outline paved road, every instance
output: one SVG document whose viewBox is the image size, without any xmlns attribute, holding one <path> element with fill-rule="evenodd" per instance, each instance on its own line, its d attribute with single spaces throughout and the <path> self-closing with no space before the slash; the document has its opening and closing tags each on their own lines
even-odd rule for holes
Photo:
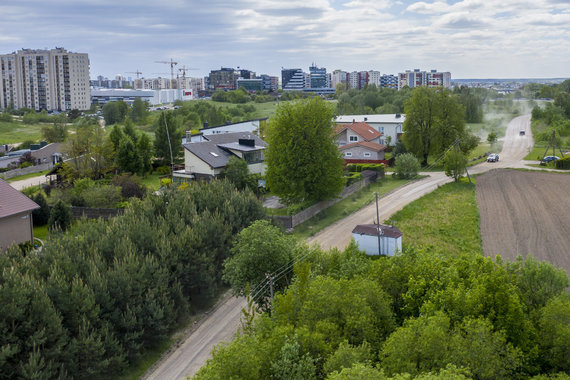
<svg viewBox="0 0 570 380">
<path fill-rule="evenodd" d="M 193 376 L 202 365 L 211 357 L 210 352 L 217 343 L 231 340 L 239 325 L 241 309 L 245 307 L 245 299 L 231 298 L 214 311 L 192 335 L 175 351 L 158 365 L 146 379 L 175 380 Z M 494 168 L 505 167 L 524 167 L 520 161 L 526 156 L 533 143 L 530 127 L 530 115 L 525 115 L 514 119 L 509 123 L 500 156 L 500 161 L 496 163 L 482 163 L 470 169 L 473 174 L 484 172 Z M 434 190 L 439 186 L 452 180 L 439 171 L 430 173 L 422 173 L 430 176 L 400 188 L 384 197 L 379 201 L 380 219 L 384 221 L 407 204 Z M 341 249 L 349 244 L 353 227 L 358 224 L 371 223 L 376 219 L 376 209 L 374 203 L 328 227 L 307 241 L 311 243 L 318 243 L 324 248 L 337 247 Z M 518 136 L 521 129 L 526 129 L 526 136 Z"/>
<path fill-rule="evenodd" d="M 26 179 L 17 181 L 10 182 L 11 186 L 18 190 L 22 190 L 28 187 L 39 185 L 45 183 L 49 181 L 49 178 L 44 175 L 40 176 Z"/>
</svg>

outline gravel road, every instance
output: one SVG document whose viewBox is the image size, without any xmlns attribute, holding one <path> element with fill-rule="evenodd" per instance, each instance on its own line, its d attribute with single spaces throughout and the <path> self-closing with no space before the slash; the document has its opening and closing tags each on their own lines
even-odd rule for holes
<svg viewBox="0 0 570 380">
<path fill-rule="evenodd" d="M 245 300 L 241 299 L 231 298 L 223 304 L 202 322 L 201 326 L 175 351 L 159 365 L 145 379 L 177 380 L 184 379 L 188 376 L 192 377 L 210 356 L 212 348 L 221 341 L 229 341 L 235 333 L 239 325 L 241 310 L 245 305 Z M 527 154 L 533 143 L 530 127 L 530 115 L 525 115 L 514 119 L 509 123 L 500 156 L 500 161 L 496 163 L 489 163 L 485 162 L 470 168 L 470 174 L 482 173 L 494 168 L 513 167 L 525 167 L 520 161 Z M 430 176 L 411 183 L 381 198 L 379 202 L 380 220 L 384 221 L 407 204 L 434 190 L 439 186 L 452 180 L 440 172 L 425 173 Z M 324 248 L 337 247 L 341 249 L 349 244 L 352 230 L 356 224 L 371 223 L 376 219 L 376 206 L 372 204 L 352 214 L 323 230 L 307 241 L 311 243 L 318 243 Z M 519 136 L 520 128 L 526 130 L 526 136 Z"/>
</svg>

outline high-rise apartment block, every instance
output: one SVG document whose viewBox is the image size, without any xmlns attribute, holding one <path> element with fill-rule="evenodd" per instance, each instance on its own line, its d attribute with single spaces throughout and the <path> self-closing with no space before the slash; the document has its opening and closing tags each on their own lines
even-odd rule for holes
<svg viewBox="0 0 570 380">
<path fill-rule="evenodd" d="M 430 87 L 440 87 L 451 88 L 451 72 L 439 72 L 436 70 L 432 70 L 428 72 L 415 69 L 414 71 L 407 70 L 403 73 L 398 73 L 398 89 L 401 89 L 406 86 L 411 88 L 423 86 Z"/>
<path fill-rule="evenodd" d="M 27 107 L 37 110 L 49 110 L 68 111 L 74 109 L 85 110 L 90 108 L 89 60 L 88 54 L 68 52 L 62 47 L 49 50 L 41 50 L 25 49 L 9 54 L 0 55 L 0 110 L 10 107 L 17 108 Z"/>
</svg>

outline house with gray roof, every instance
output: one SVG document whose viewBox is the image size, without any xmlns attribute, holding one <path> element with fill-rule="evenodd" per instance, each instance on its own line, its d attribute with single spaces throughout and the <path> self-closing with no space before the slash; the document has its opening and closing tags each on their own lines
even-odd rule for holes
<svg viewBox="0 0 570 380">
<path fill-rule="evenodd" d="M 180 183 L 198 179 L 210 179 L 219 175 L 225 168 L 229 159 L 233 156 L 243 159 L 247 162 L 250 173 L 265 174 L 265 169 L 264 156 L 263 151 L 267 148 L 267 143 L 257 136 L 253 134 L 245 132 L 239 132 L 237 133 L 223 133 L 203 136 L 203 141 L 186 143 L 182 144 L 184 148 L 185 166 L 184 170 L 178 170 L 173 172 L 173 182 Z"/>
<path fill-rule="evenodd" d="M 7 248 L 14 244 L 19 244 L 28 241 L 33 241 L 32 211 L 40 207 L 37 204 L 0 178 L 0 253 L 6 251 Z"/>
</svg>

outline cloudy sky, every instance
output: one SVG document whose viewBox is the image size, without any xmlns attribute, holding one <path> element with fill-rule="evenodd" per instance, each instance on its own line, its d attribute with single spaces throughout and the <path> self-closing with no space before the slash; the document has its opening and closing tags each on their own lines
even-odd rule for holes
<svg viewBox="0 0 570 380">
<path fill-rule="evenodd" d="M 522 78 L 570 77 L 570 0 L 430 0 L 424 1 L 358 0 L 111 0 L 0 0 L 0 54 L 9 53 L 22 48 L 43 48 L 64 47 L 71 51 L 89 53 L 92 79 L 99 75 L 111 77 L 117 74 L 134 76 L 125 72 L 141 70 L 146 78 L 170 72 L 170 66 L 154 62 L 173 59 L 183 66 L 197 68 L 186 75 L 201 76 L 222 66 L 247 68 L 256 72 L 280 76 L 280 67 L 308 69 L 312 62 L 329 70 L 378 70 L 383 73 L 394 74 L 409 69 L 450 71 L 453 78 Z"/>
</svg>

